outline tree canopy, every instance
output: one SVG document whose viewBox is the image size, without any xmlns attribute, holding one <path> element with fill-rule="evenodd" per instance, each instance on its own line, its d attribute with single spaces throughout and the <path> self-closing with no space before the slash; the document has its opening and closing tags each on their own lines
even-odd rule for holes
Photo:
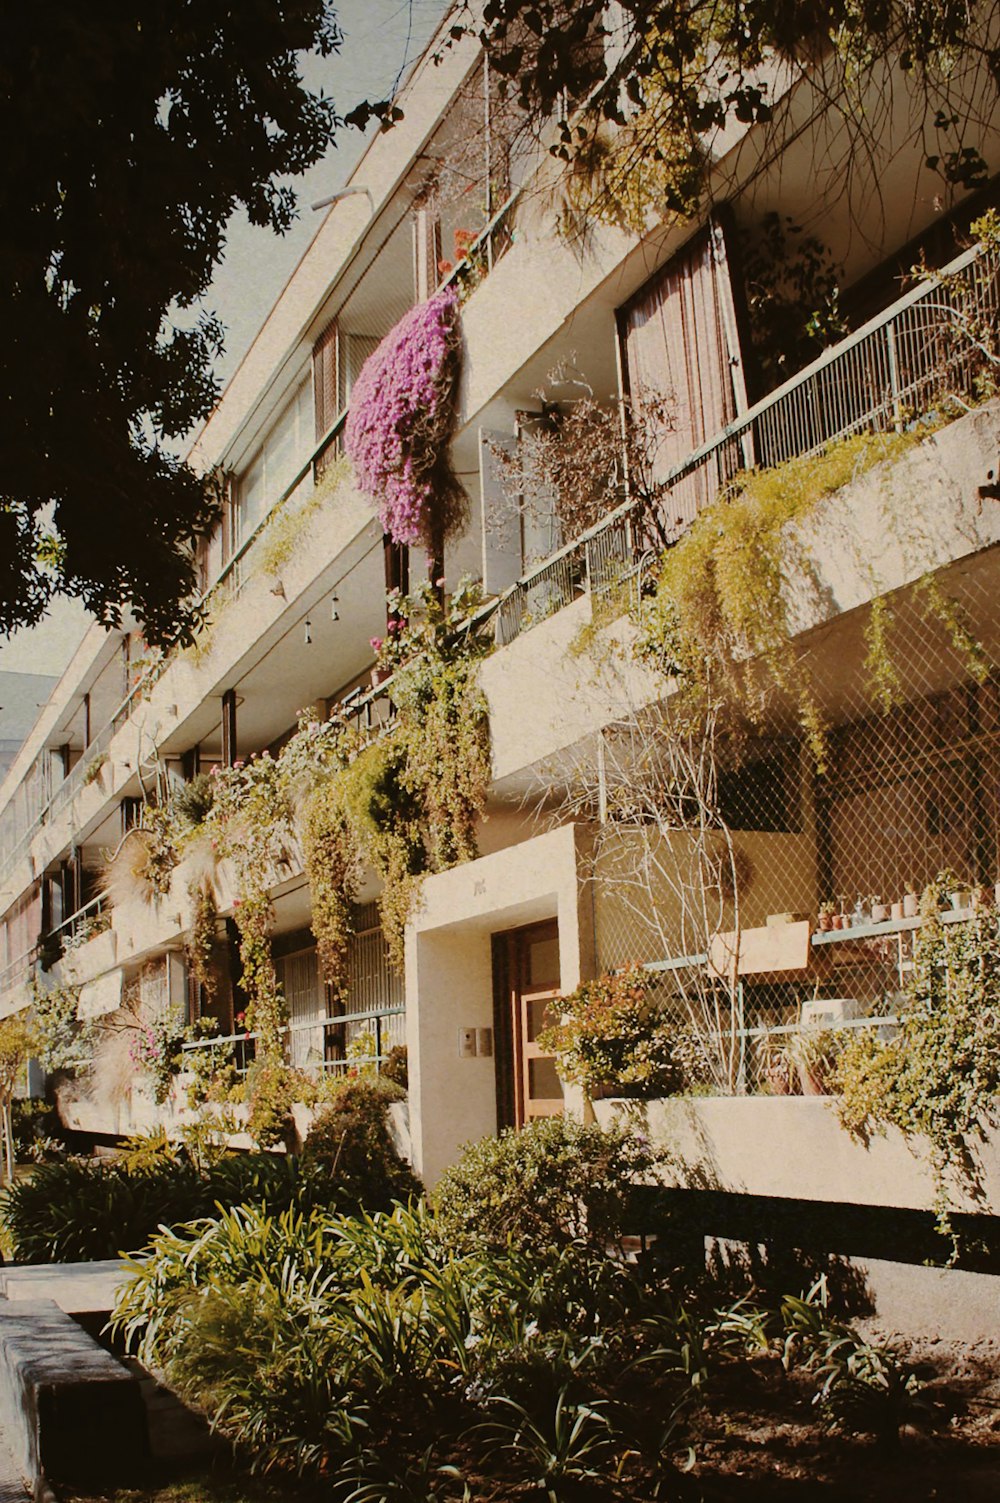
<svg viewBox="0 0 1000 1503">
<path fill-rule="evenodd" d="M 162 0 L 87 6 L 76 0 L 35 0 L 4 6 L 4 45 L 0 61 L 0 221 L 0 325 L 0 379 L 4 440 L 0 463 L 0 632 L 38 620 L 54 590 L 80 597 L 102 622 L 114 624 L 129 604 L 153 643 L 192 628 L 195 542 L 210 529 L 218 510 L 211 482 L 194 475 L 166 446 L 208 413 L 218 395 L 213 363 L 223 332 L 215 316 L 191 311 L 205 293 L 224 247 L 227 221 L 240 205 L 254 224 L 285 230 L 295 213 L 294 193 L 278 179 L 302 172 L 320 157 L 339 123 L 332 100 L 303 86 L 295 55 L 336 50 L 341 38 L 328 0 Z"/>
<path fill-rule="evenodd" d="M 859 163 L 873 165 L 880 134 L 889 124 L 901 76 L 908 80 L 907 128 L 945 184 L 967 187 L 986 177 L 980 138 L 996 108 L 1000 78 L 1000 13 L 995 0 L 981 4 L 939 0 L 673 0 L 487 0 L 480 17 L 466 4 L 451 30 L 452 39 L 478 32 L 494 70 L 529 122 L 559 122 L 553 153 L 571 164 L 570 203 L 582 220 L 598 217 L 639 230 L 651 214 L 692 214 L 706 186 L 711 137 L 734 121 L 779 129 L 775 83 L 809 72 L 828 104 L 844 121 L 845 178 Z"/>
</svg>

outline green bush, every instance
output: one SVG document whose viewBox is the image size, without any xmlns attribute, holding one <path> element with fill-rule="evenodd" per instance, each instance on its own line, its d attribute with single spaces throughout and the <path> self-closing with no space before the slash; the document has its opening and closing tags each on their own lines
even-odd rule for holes
<svg viewBox="0 0 1000 1503">
<path fill-rule="evenodd" d="M 141 1248 L 159 1228 L 214 1214 L 218 1205 L 265 1204 L 275 1212 L 291 1206 L 311 1207 L 329 1202 L 332 1196 L 328 1183 L 293 1160 L 270 1154 L 227 1154 L 210 1164 L 197 1167 L 183 1151 L 132 1163 L 74 1158 L 41 1165 L 30 1177 L 13 1183 L 0 1197 L 0 1219 L 10 1235 L 20 1262 L 65 1262 L 109 1258 Z"/>
<path fill-rule="evenodd" d="M 321 1110 L 308 1134 L 303 1153 L 304 1162 L 315 1173 L 327 1176 L 335 1188 L 339 1204 L 345 1209 L 388 1210 L 394 1201 L 404 1201 L 420 1193 L 420 1184 L 396 1150 L 388 1127 L 387 1110 L 391 1102 L 402 1098 L 403 1092 L 389 1081 L 372 1080 L 349 1079 L 337 1084 L 327 1105 Z"/>
<path fill-rule="evenodd" d="M 246 1085 L 251 1108 L 248 1127 L 249 1133 L 261 1149 L 283 1146 L 290 1150 L 294 1147 L 296 1136 L 291 1107 L 298 1102 L 310 1105 L 316 1101 L 316 1083 L 305 1072 L 278 1062 L 264 1060 L 253 1065 L 248 1073 Z"/>
<path fill-rule="evenodd" d="M 651 1158 L 625 1129 L 584 1126 L 567 1117 L 551 1117 L 467 1146 L 460 1160 L 445 1172 L 434 1194 L 443 1234 L 463 1249 L 489 1245 L 500 1248 L 509 1242 L 547 1245 L 582 1239 L 603 1247 L 623 1232 L 636 1179 L 651 1168 Z"/>
</svg>

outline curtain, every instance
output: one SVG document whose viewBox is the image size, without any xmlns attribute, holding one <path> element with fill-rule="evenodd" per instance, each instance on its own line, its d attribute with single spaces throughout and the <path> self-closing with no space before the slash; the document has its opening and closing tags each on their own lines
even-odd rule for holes
<svg viewBox="0 0 1000 1503">
<path fill-rule="evenodd" d="M 651 473 L 658 482 L 734 419 L 747 406 L 726 247 L 721 225 L 713 221 L 664 267 L 620 310 L 619 323 L 626 390 L 636 408 L 662 399 L 670 417 L 660 430 Z M 727 458 L 728 448 L 722 459 L 723 470 L 715 460 L 676 482 L 664 504 L 662 523 L 668 537 L 682 530 L 747 456 Z"/>
</svg>

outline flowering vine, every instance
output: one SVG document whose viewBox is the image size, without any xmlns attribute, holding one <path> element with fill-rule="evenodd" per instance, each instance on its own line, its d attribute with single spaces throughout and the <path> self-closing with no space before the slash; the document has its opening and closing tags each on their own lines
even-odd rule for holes
<svg viewBox="0 0 1000 1503">
<path fill-rule="evenodd" d="M 466 514 L 466 497 L 450 463 L 450 442 L 455 428 L 461 347 L 458 293 L 450 286 L 408 312 L 366 361 L 355 385 L 345 430 L 345 446 L 361 490 L 376 500 L 383 527 L 398 544 L 423 544 L 431 556 L 437 556 L 446 537 L 460 527 Z"/>
</svg>

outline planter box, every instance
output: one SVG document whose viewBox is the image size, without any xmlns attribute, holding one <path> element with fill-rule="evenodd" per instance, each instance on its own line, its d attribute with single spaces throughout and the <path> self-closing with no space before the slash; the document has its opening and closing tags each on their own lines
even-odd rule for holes
<svg viewBox="0 0 1000 1503">
<path fill-rule="evenodd" d="M 593 1103 L 594 1115 L 603 1126 L 619 1119 L 646 1132 L 653 1147 L 665 1150 L 664 1182 L 680 1187 L 711 1188 L 746 1194 L 926 1210 L 934 1208 L 935 1190 L 927 1150 L 919 1140 L 907 1141 L 896 1128 L 873 1138 L 867 1146 L 855 1140 L 840 1126 L 831 1097 L 681 1097 L 642 1102 L 611 1098 Z M 957 1179 L 951 1191 L 956 1209 L 995 1215 L 1000 1207 L 1000 1133 L 994 1132 L 978 1149 L 985 1202 L 971 1200 Z"/>
</svg>

